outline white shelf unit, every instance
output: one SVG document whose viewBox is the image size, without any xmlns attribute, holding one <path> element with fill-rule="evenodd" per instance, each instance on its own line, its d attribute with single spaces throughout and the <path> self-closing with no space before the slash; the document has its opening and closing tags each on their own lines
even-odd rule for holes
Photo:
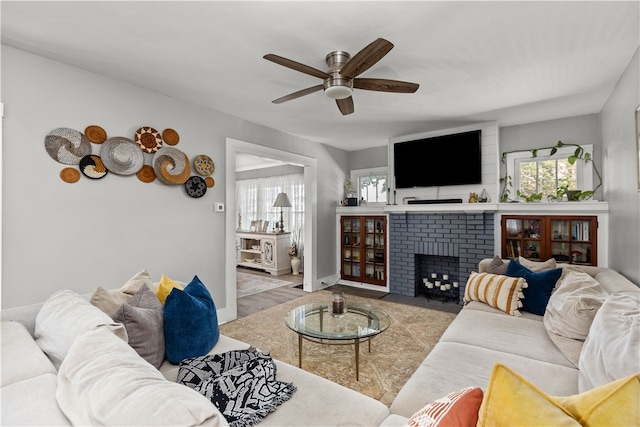
<svg viewBox="0 0 640 427">
<path fill-rule="evenodd" d="M 291 236 L 291 232 L 277 233 L 268 233 L 248 232 L 236 231 L 237 248 L 236 261 L 239 266 L 263 270 L 275 275 L 291 274 L 291 269 L 290 258 L 288 254 Z"/>
</svg>

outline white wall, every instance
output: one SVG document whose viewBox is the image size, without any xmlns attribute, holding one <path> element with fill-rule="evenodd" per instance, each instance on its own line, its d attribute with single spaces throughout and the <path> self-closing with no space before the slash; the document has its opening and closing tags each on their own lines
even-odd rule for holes
<svg viewBox="0 0 640 427">
<path fill-rule="evenodd" d="M 582 146 L 592 144 L 594 164 L 602 174 L 603 168 L 602 141 L 601 136 L 599 115 L 595 114 L 586 115 L 571 117 L 500 128 L 500 153 L 518 150 L 527 150 L 554 146 L 560 139 L 563 143 L 572 144 L 577 144 Z M 598 189 L 593 200 L 603 200 L 602 189 Z M 594 173 L 594 186 L 597 185 L 597 178 Z M 501 177 L 505 172 L 501 170 Z"/>
<path fill-rule="evenodd" d="M 325 254 L 318 260 L 317 275 L 322 277 L 335 274 L 335 205 L 341 191 L 347 163 L 347 153 L 193 105 L 2 45 L 2 101 L 6 105 L 3 126 L 2 308 L 43 301 L 56 290 L 66 288 L 82 293 L 92 292 L 97 286 L 116 288 L 142 268 L 147 268 L 155 281 L 164 273 L 177 280 L 189 281 L 196 273 L 210 289 L 219 309 L 236 303 L 227 301 L 225 290 L 225 215 L 213 212 L 213 203 L 225 201 L 225 138 L 230 137 L 317 158 L 324 171 L 317 188 L 318 206 L 318 253 Z M 83 177 L 75 184 L 64 183 L 58 176 L 64 166 L 53 160 L 44 149 L 44 137 L 57 127 L 68 127 L 82 131 L 90 124 L 101 125 L 110 136 L 133 137 L 134 131 L 144 124 L 158 129 L 173 128 L 181 135 L 177 147 L 190 156 L 206 154 L 214 160 L 216 185 L 201 199 L 188 198 L 182 187 L 167 186 L 158 182 L 143 184 L 134 176 L 123 177 L 111 174 L 97 182 Z M 95 154 L 100 146 L 93 145 Z"/>
<path fill-rule="evenodd" d="M 609 265 L 620 272 L 635 283 L 640 285 L 640 194 L 638 186 L 638 150 L 635 131 L 634 112 L 640 105 L 640 55 L 637 51 L 615 88 L 600 114 L 602 134 L 604 163 L 603 168 L 604 193 L 610 207 L 610 228 L 609 237 L 610 257 Z"/>
</svg>

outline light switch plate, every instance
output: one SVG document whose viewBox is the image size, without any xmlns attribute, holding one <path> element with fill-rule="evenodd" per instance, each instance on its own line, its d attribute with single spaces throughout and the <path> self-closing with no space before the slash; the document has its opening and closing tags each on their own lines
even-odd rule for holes
<svg viewBox="0 0 640 427">
<path fill-rule="evenodd" d="M 214 206 L 214 212 L 221 213 L 219 212 L 224 212 L 225 209 L 224 204 L 225 203 L 220 202 L 216 202 Z"/>
</svg>

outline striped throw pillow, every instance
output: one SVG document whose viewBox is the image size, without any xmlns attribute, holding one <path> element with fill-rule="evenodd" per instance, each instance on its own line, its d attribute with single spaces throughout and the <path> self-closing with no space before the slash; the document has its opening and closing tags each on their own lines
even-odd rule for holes
<svg viewBox="0 0 640 427">
<path fill-rule="evenodd" d="M 483 392 L 481 388 L 477 387 L 467 387 L 467 388 L 451 393 L 444 397 L 436 400 L 432 403 L 428 404 L 417 412 L 407 421 L 406 425 L 410 427 L 441 427 L 464 426 L 475 426 L 478 419 L 478 412 L 483 399 Z"/>
<path fill-rule="evenodd" d="M 497 308 L 511 315 L 517 316 L 521 315 L 518 309 L 522 307 L 522 303 L 520 299 L 524 298 L 522 289 L 527 287 L 527 282 L 522 278 L 511 277 L 487 273 L 482 273 L 472 272 L 465 287 L 465 291 L 464 302 L 477 301 L 483 302 L 495 308 Z"/>
</svg>

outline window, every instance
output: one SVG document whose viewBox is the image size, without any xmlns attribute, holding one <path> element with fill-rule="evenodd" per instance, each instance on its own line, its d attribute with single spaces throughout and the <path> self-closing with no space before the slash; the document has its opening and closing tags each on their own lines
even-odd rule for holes
<svg viewBox="0 0 640 427">
<path fill-rule="evenodd" d="M 370 204 L 373 203 L 386 203 L 387 201 L 388 188 L 387 181 L 387 167 L 379 167 L 381 168 L 376 168 L 353 170 L 351 172 L 351 179 L 354 183 L 358 191 L 358 198 Z"/>
<path fill-rule="evenodd" d="M 522 194 L 529 195 L 536 193 L 542 193 L 543 197 L 554 194 L 558 188 L 565 186 L 570 190 L 574 189 L 587 190 L 593 188 L 593 169 L 590 164 L 580 160 L 576 161 L 573 165 L 569 163 L 568 158 L 575 153 L 575 146 L 559 147 L 554 155 L 550 154 L 551 149 L 538 150 L 535 158 L 530 151 L 521 151 L 507 154 L 507 175 L 512 177 L 514 190 L 510 197 L 515 200 L 518 189 Z M 582 148 L 591 155 L 593 149 L 593 145 L 586 145 Z"/>
</svg>

